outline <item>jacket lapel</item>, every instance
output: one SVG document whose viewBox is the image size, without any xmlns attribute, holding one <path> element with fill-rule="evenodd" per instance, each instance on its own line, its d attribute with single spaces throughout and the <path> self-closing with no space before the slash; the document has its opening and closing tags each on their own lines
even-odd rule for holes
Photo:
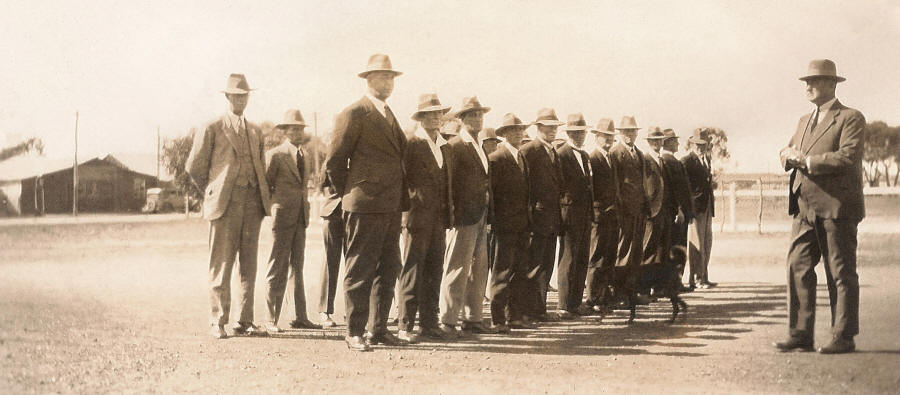
<svg viewBox="0 0 900 395">
<path fill-rule="evenodd" d="M 299 173 L 297 166 L 296 160 L 296 156 L 292 157 L 290 148 L 289 150 L 288 148 L 286 153 L 283 157 L 283 161 L 288 168 L 289 166 L 290 172 L 299 180 L 297 181 L 302 183 L 302 177 Z"/>
<path fill-rule="evenodd" d="M 396 134 L 391 125 L 379 112 L 371 101 L 367 97 L 365 101 L 367 104 L 368 112 L 367 116 L 370 122 L 377 127 L 378 131 L 382 138 L 388 141 L 398 152 L 402 152 L 399 141 L 397 141 Z"/>
<path fill-rule="evenodd" d="M 810 142 L 803 147 L 803 153 L 807 154 L 819 139 L 836 123 L 835 120 L 840 111 L 840 106 L 838 101 L 835 102 L 826 114 L 825 118 L 818 123 L 815 129 L 808 138 L 810 138 Z"/>
<path fill-rule="evenodd" d="M 233 128 L 228 121 L 228 117 L 226 115 L 222 117 L 222 130 L 226 138 L 229 142 L 236 153 L 238 150 L 238 142 L 237 131 L 233 129 Z"/>
</svg>

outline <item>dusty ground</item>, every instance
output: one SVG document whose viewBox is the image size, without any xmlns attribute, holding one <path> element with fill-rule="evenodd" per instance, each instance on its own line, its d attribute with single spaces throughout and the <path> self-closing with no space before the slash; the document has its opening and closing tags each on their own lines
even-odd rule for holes
<svg viewBox="0 0 900 395">
<path fill-rule="evenodd" d="M 206 223 L 174 217 L 167 221 L 128 221 L 116 224 L 86 223 L 44 225 L 0 222 L 0 392 L 235 392 L 239 391 L 449 393 L 463 389 L 469 392 L 573 393 L 578 392 L 762 392 L 873 393 L 896 392 L 900 385 L 900 294 L 895 280 L 900 277 L 900 235 L 878 231 L 860 235 L 860 270 L 862 286 L 861 334 L 857 339 L 859 353 L 827 357 L 812 353 L 775 354 L 769 343 L 785 336 L 784 267 L 787 234 L 718 233 L 714 246 L 710 277 L 722 286 L 685 296 L 691 307 L 686 317 L 672 326 L 663 322 L 670 309 L 663 303 L 639 310 L 638 323 L 628 326 L 624 312 L 601 320 L 591 317 L 504 336 L 493 335 L 452 343 L 432 343 L 360 354 L 347 352 L 339 331 L 291 331 L 282 337 L 215 340 L 207 336 Z M 306 271 L 308 300 L 319 294 L 316 279 L 322 263 L 321 230 L 310 228 Z M 829 315 L 826 293 L 821 287 L 817 343 L 827 342 Z M 260 256 L 263 263 L 272 238 L 263 231 Z M 256 297 L 257 318 L 262 318 L 264 298 Z M 310 318 L 315 317 L 315 303 L 310 303 Z"/>
</svg>

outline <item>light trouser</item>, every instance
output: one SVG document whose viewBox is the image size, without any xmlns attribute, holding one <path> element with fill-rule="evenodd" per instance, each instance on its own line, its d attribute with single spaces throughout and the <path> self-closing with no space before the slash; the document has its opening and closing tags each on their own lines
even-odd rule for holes
<svg viewBox="0 0 900 395">
<path fill-rule="evenodd" d="M 448 241 L 446 254 L 444 260 L 444 270 L 440 295 L 440 319 L 443 324 L 453 326 L 457 325 L 459 314 L 462 309 L 465 322 L 481 323 L 482 319 L 482 307 L 488 275 L 488 266 L 485 219 L 483 215 L 475 224 L 456 227 L 449 230 L 447 236 Z"/>
</svg>

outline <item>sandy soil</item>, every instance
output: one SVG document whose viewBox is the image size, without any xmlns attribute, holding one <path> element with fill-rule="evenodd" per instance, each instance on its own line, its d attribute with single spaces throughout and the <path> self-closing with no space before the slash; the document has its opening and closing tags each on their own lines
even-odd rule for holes
<svg viewBox="0 0 900 395">
<path fill-rule="evenodd" d="M 290 331 L 278 337 L 214 340 L 207 335 L 206 247 L 208 226 L 202 220 L 173 218 L 167 221 L 123 221 L 119 223 L 37 224 L 0 225 L 0 387 L 5 393 L 52 392 L 377 392 L 408 393 L 495 392 L 552 393 L 616 392 L 730 393 L 738 392 L 813 393 L 895 393 L 900 386 L 900 293 L 894 281 L 900 277 L 900 235 L 864 232 L 860 237 L 860 270 L 862 286 L 861 334 L 857 339 L 859 353 L 827 357 L 813 353 L 775 353 L 769 343 L 786 335 L 784 269 L 787 234 L 716 233 L 710 277 L 721 287 L 685 295 L 690 308 L 685 318 L 667 325 L 668 303 L 657 303 L 639 310 L 637 323 L 628 326 L 625 311 L 603 319 L 589 317 L 504 336 L 488 335 L 451 343 L 428 343 L 400 348 L 378 348 L 374 353 L 349 353 L 342 340 L 342 331 Z M 306 269 L 308 300 L 314 300 L 319 291 L 316 279 L 322 264 L 321 229 L 317 226 L 310 229 Z M 829 313 L 826 291 L 821 287 L 816 341 L 821 344 L 829 340 Z M 262 232 L 260 262 L 266 259 L 272 236 Z M 257 295 L 256 316 L 262 319 L 264 299 Z M 309 302 L 310 318 L 315 317 L 315 302 Z"/>
</svg>

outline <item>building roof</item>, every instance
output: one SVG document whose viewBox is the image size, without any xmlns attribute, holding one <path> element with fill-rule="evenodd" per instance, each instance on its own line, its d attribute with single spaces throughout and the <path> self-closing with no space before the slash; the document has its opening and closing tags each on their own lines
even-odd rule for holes
<svg viewBox="0 0 900 395">
<path fill-rule="evenodd" d="M 4 161 L 0 163 L 0 183 L 13 182 L 70 169 L 74 162 L 74 158 L 50 158 L 32 155 L 23 155 Z M 102 161 L 124 169 L 151 177 L 155 176 L 155 166 L 151 172 L 148 165 L 141 163 L 146 161 L 133 158 L 128 158 L 131 162 L 127 165 L 117 158 L 108 153 L 97 157 L 89 157 L 79 161 L 79 165 L 94 161 Z M 126 153 L 123 157 L 130 157 Z M 160 178 L 165 178 L 162 174 Z"/>
</svg>

